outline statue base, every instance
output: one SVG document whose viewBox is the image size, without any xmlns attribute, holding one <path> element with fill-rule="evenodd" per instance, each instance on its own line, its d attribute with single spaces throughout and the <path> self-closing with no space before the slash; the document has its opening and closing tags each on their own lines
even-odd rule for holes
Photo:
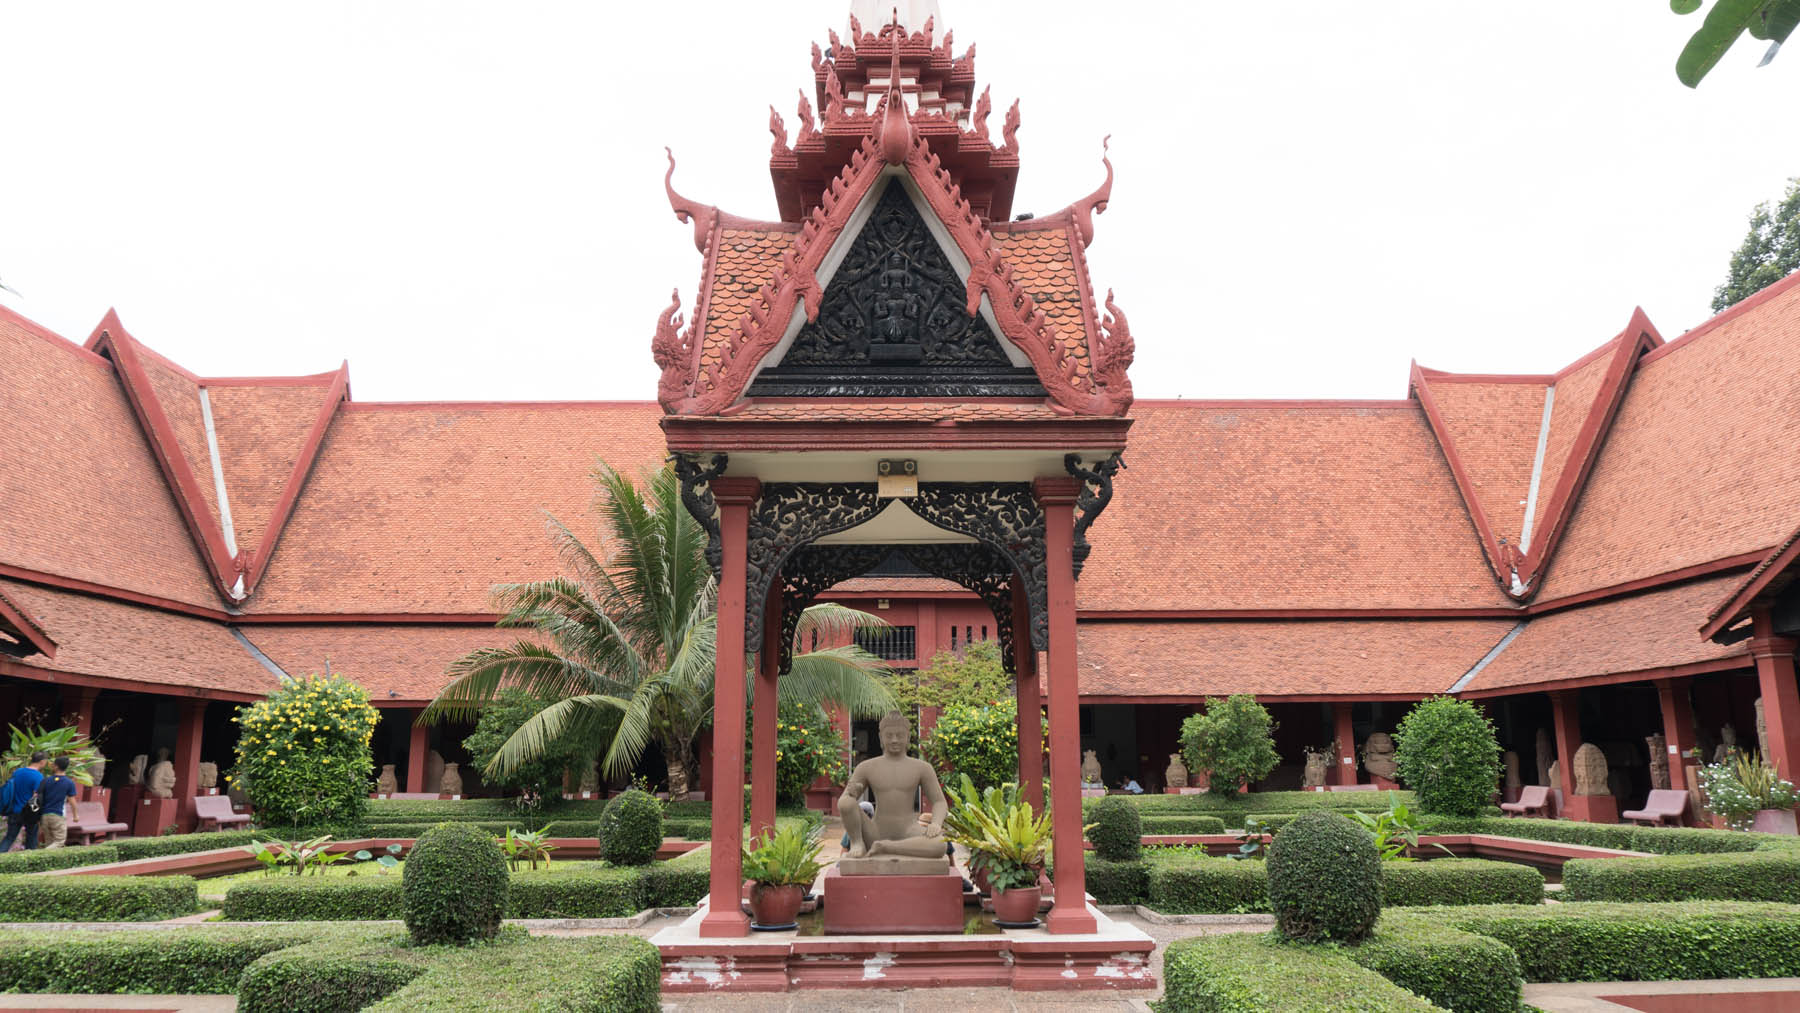
<svg viewBox="0 0 1800 1013">
<path fill-rule="evenodd" d="M 1592 796 L 1574 795 L 1566 799 L 1567 803 L 1561 813 L 1561 818 L 1593 823 L 1616 824 L 1619 819 L 1619 809 L 1616 801 L 1612 795 L 1596 795 Z"/>
<path fill-rule="evenodd" d="M 949 870 L 935 875 L 844 875 L 836 865 L 827 871 L 823 880 L 823 927 L 826 935 L 882 935 L 928 933 L 962 933 L 965 923 L 962 876 Z"/>
<path fill-rule="evenodd" d="M 166 827 L 178 825 L 179 812 L 177 799 L 145 795 L 136 807 L 131 820 L 133 837 L 160 837 Z"/>
<path fill-rule="evenodd" d="M 878 855 L 860 858 L 845 857 L 840 859 L 833 869 L 837 874 L 850 877 L 867 876 L 938 876 L 951 871 L 951 863 L 947 857 L 927 858 L 907 856 Z"/>
</svg>

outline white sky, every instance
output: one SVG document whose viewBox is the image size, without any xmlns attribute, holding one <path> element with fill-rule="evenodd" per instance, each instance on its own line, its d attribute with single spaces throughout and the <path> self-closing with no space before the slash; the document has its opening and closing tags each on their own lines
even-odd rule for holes
<svg viewBox="0 0 1800 1013">
<path fill-rule="evenodd" d="M 797 89 L 810 86 L 809 44 L 843 23 L 847 0 L 776 3 L 58 3 L 0 2 L 0 279 L 23 293 L 0 301 L 79 342 L 112 305 L 135 336 L 201 375 L 313 373 L 348 359 L 358 400 L 653 398 L 649 340 L 672 286 L 691 307 L 701 264 L 662 196 L 663 144 L 675 147 L 681 191 L 742 215 L 773 217 L 766 107 L 773 101 L 794 131 Z M 1551 372 L 1613 335 L 1640 303 L 1669 339 L 1702 321 L 1754 203 L 1777 197 L 1800 163 L 1791 109 L 1800 90 L 1800 50 L 1754 70 L 1763 46 L 1744 39 L 1696 93 L 1676 83 L 1672 61 L 1698 20 L 1640 0 L 1520 5 L 1312 0 L 1281 4 L 942 0 L 958 48 L 978 42 L 977 77 L 994 88 L 996 117 L 1022 96 L 1020 211 L 1053 212 L 1098 184 L 1100 138 L 1110 132 L 1118 183 L 1090 254 L 1098 291 L 1114 287 L 1136 335 L 1139 397 L 1403 397 L 1408 360 L 1460 371 Z"/>
</svg>

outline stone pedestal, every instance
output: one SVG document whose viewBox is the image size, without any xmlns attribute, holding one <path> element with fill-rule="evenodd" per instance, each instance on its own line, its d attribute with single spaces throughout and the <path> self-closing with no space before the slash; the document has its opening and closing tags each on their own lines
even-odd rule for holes
<svg viewBox="0 0 1800 1013">
<path fill-rule="evenodd" d="M 962 877 L 953 871 L 932 875 L 843 875 L 836 866 L 826 872 L 823 882 L 824 932 L 829 935 L 883 935 L 929 933 L 962 933 L 965 922 Z"/>
<path fill-rule="evenodd" d="M 1571 795 L 1566 797 L 1565 805 L 1560 814 L 1562 818 L 1593 823 L 1616 824 L 1619 818 L 1619 809 L 1616 801 L 1611 795 Z"/>
<path fill-rule="evenodd" d="M 179 823 L 179 800 L 145 795 L 133 811 L 131 822 L 133 837 L 155 837 L 161 835 L 164 828 Z"/>
</svg>

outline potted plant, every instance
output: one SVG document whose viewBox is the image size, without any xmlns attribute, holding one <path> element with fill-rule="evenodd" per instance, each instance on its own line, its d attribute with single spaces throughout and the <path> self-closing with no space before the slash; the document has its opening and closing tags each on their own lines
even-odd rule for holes
<svg viewBox="0 0 1800 1013">
<path fill-rule="evenodd" d="M 1016 800 L 1007 805 L 997 819 L 986 805 L 966 806 L 967 826 L 978 828 L 972 833 L 961 829 L 949 838 L 970 850 L 972 871 L 980 869 L 992 887 L 996 924 L 1004 928 L 1026 928 L 1038 925 L 1036 915 L 1042 899 L 1040 879 L 1051 847 L 1051 816 L 1034 817 L 1028 804 Z"/>
<path fill-rule="evenodd" d="M 823 866 L 818 860 L 820 848 L 817 831 L 807 832 L 800 823 L 788 823 L 772 834 L 766 833 L 746 846 L 743 853 L 742 868 L 744 877 L 753 882 L 750 901 L 754 921 L 752 928 L 759 931 L 771 931 L 797 928 L 796 917 L 803 903 L 806 890 L 811 886 Z"/>
<path fill-rule="evenodd" d="M 1800 790 L 1780 776 L 1753 751 L 1728 757 L 1725 762 L 1702 767 L 1701 776 L 1709 806 L 1715 817 L 1732 829 L 1789 834 L 1796 834 L 1795 806 L 1800 803 Z"/>
<path fill-rule="evenodd" d="M 969 870 L 971 880 L 981 895 L 989 895 L 993 892 L 986 863 L 968 842 L 981 836 L 986 825 L 1004 822 L 1010 807 L 1020 801 L 1018 784 L 1010 783 L 978 791 L 969 775 L 963 772 L 959 782 L 949 783 L 947 794 L 950 805 L 944 824 L 945 838 L 955 843 L 961 843 L 970 851 Z M 975 817 L 977 812 L 982 813 L 987 822 Z"/>
</svg>

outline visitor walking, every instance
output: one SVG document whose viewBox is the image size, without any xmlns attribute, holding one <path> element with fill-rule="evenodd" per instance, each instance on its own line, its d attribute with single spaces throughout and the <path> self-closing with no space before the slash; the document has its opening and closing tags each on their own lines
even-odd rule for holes
<svg viewBox="0 0 1800 1013">
<path fill-rule="evenodd" d="M 6 831 L 4 840 L 0 842 L 0 853 L 10 852 L 22 829 L 25 833 L 25 848 L 29 850 L 37 848 L 40 812 L 36 805 L 36 793 L 43 779 L 42 769 L 48 757 L 43 750 L 31 753 L 28 763 L 17 769 L 0 789 L 0 810 L 6 815 Z"/>
<path fill-rule="evenodd" d="M 46 850 L 60 848 L 65 844 L 67 831 L 65 807 L 67 802 L 77 794 L 76 783 L 66 774 L 71 762 L 67 756 L 58 756 L 51 764 L 52 772 L 44 778 L 38 793 L 40 813 L 40 825 L 39 834 L 42 847 Z"/>
</svg>

